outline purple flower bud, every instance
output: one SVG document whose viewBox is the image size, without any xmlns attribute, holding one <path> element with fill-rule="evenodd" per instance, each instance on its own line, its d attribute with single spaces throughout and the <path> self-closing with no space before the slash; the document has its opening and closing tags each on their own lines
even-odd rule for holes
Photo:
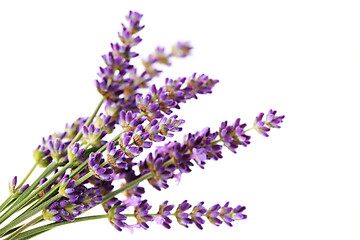
<svg viewBox="0 0 360 240">
<path fill-rule="evenodd" d="M 94 122 L 95 127 L 107 132 L 108 134 L 112 133 L 115 128 L 116 121 L 114 120 L 111 119 L 113 118 L 109 115 L 106 115 L 101 113 L 95 120 L 95 124 Z"/>
<path fill-rule="evenodd" d="M 209 209 L 205 215 L 211 223 L 217 226 L 218 226 L 223 222 L 218 218 L 220 215 L 220 211 L 219 213 L 220 208 L 221 208 L 219 204 L 216 204 Z"/>
<path fill-rule="evenodd" d="M 203 229 L 202 225 L 206 222 L 205 221 L 202 217 L 207 211 L 208 210 L 204 207 L 203 206 L 204 202 L 200 202 L 199 204 L 194 207 L 190 215 L 194 223 L 198 228 L 202 230 Z"/>
<path fill-rule="evenodd" d="M 120 149 L 116 149 L 115 143 L 116 142 L 112 141 L 108 143 L 107 148 L 107 161 L 114 166 L 115 166 L 119 168 L 126 168 L 127 166 L 125 153 L 121 150 Z"/>
<path fill-rule="evenodd" d="M 153 217 L 152 216 L 148 214 L 148 212 L 151 208 L 151 207 L 147 202 L 147 200 L 143 200 L 138 207 L 136 207 L 134 212 L 137 220 L 137 224 L 142 228 L 146 230 L 147 229 L 150 227 L 145 223 L 153 220 Z"/>
<path fill-rule="evenodd" d="M 144 24 L 143 26 L 140 25 L 140 21 L 143 16 L 143 15 L 139 13 L 134 11 L 130 11 L 126 18 L 128 20 L 129 26 L 129 31 L 133 34 L 138 32 L 144 28 Z"/>
<path fill-rule="evenodd" d="M 164 158 L 157 154 L 155 158 L 153 156 L 151 152 L 144 161 L 139 163 L 139 168 L 142 174 L 144 174 L 148 172 L 154 172 L 155 176 L 147 180 L 155 189 L 160 190 L 162 188 L 166 189 L 170 186 L 166 183 L 169 179 L 173 178 L 173 173 L 175 170 L 175 165 L 163 166 L 164 162 L 165 164 Z"/>
<path fill-rule="evenodd" d="M 67 151 L 66 150 L 68 149 L 66 149 L 69 143 L 70 142 L 67 142 L 63 143 L 59 138 L 55 138 L 48 141 L 48 146 L 50 151 L 51 157 L 58 160 L 63 157 L 66 156 Z"/>
<path fill-rule="evenodd" d="M 171 228 L 170 225 L 172 222 L 172 221 L 169 217 L 170 214 L 171 216 L 171 211 L 174 207 L 174 205 L 168 205 L 168 201 L 164 201 L 162 205 L 159 206 L 158 216 L 155 217 L 154 220 L 156 223 L 160 224 L 166 228 L 169 229 Z"/>
<path fill-rule="evenodd" d="M 163 115 L 160 110 L 160 105 L 156 103 L 152 103 L 152 96 L 149 94 L 144 97 L 142 95 L 138 94 L 135 99 L 136 101 L 137 106 L 141 112 L 148 114 L 146 115 L 150 121 L 157 118 L 161 118 Z"/>
<path fill-rule="evenodd" d="M 178 57 L 185 57 L 189 55 L 192 48 L 189 42 L 178 42 L 177 44 L 172 47 L 172 55 Z"/>
<path fill-rule="evenodd" d="M 102 78 L 101 81 L 95 80 L 95 84 L 99 93 L 105 97 L 109 100 L 115 102 L 119 100 L 119 96 L 123 93 L 124 90 L 120 88 L 120 86 L 118 83 L 109 81 L 107 78 Z"/>
<path fill-rule="evenodd" d="M 279 124 L 283 122 L 283 120 L 285 117 L 284 115 L 278 116 L 276 116 L 277 111 L 270 109 L 269 112 L 266 117 L 265 124 L 271 128 L 281 128 L 281 126 Z"/>
<path fill-rule="evenodd" d="M 9 183 L 9 190 L 10 194 L 14 193 L 16 188 L 17 180 L 17 176 L 15 176 Z"/>
<path fill-rule="evenodd" d="M 236 119 L 236 120 L 233 125 L 228 125 L 227 121 L 221 123 L 220 129 L 219 130 L 219 134 L 220 138 L 223 142 L 226 147 L 233 152 L 236 153 L 236 149 L 237 149 L 239 145 L 241 145 L 245 147 L 249 144 L 250 144 L 250 139 L 251 137 L 245 134 L 244 128 L 246 127 L 246 124 L 240 124 L 240 118 Z"/>
<path fill-rule="evenodd" d="M 74 144 L 69 146 L 68 149 L 67 154 L 69 162 L 72 162 L 73 164 L 73 166 L 77 166 L 81 164 L 86 159 L 84 156 L 86 150 L 84 148 L 80 148 L 80 144 L 77 142 Z"/>
<path fill-rule="evenodd" d="M 245 207 L 240 205 L 235 208 L 229 207 L 229 202 L 228 202 L 221 208 L 221 212 L 220 216 L 223 220 L 228 226 L 232 227 L 232 222 L 236 220 L 243 220 L 247 218 L 247 215 L 243 214 L 243 211 L 247 208 Z"/>
<path fill-rule="evenodd" d="M 111 181 L 113 172 L 114 172 L 109 163 L 105 163 L 105 161 L 103 158 L 101 153 L 99 152 L 96 153 L 96 154 L 92 152 L 89 156 L 89 170 L 93 172 L 95 176 L 96 177 L 104 181 Z"/>
<path fill-rule="evenodd" d="M 83 133 L 83 139 L 84 139 L 86 143 L 90 144 L 93 146 L 98 147 L 102 145 L 103 143 L 102 139 L 107 133 L 106 131 L 102 130 L 99 128 L 95 128 L 95 125 L 91 123 L 89 127 L 85 126 L 84 125 L 82 129 Z"/>
<path fill-rule="evenodd" d="M 108 217 L 110 222 L 118 231 L 122 231 L 122 229 L 126 226 L 125 221 L 127 218 L 126 216 L 121 213 L 127 208 L 123 206 L 125 205 L 121 205 L 120 206 L 121 202 L 120 200 L 118 203 L 108 210 Z"/>
<path fill-rule="evenodd" d="M 193 222 L 193 220 L 189 218 L 189 214 L 185 212 L 187 210 L 192 207 L 191 206 L 186 200 L 179 204 L 179 205 L 175 213 L 175 215 L 179 224 L 188 228 L 188 224 L 192 224 Z"/>
<path fill-rule="evenodd" d="M 20 187 L 20 188 L 16 190 L 13 196 L 14 199 L 18 198 L 22 193 L 26 191 L 27 188 L 28 190 L 29 184 L 26 184 Z"/>
</svg>

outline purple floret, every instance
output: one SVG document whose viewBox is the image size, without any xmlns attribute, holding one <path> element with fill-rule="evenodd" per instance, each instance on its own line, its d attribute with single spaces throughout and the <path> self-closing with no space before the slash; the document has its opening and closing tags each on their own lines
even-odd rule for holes
<svg viewBox="0 0 360 240">
<path fill-rule="evenodd" d="M 280 125 L 278 125 L 284 121 L 282 120 L 286 117 L 284 115 L 278 116 L 276 116 L 277 111 L 273 111 L 271 108 L 269 112 L 266 116 L 265 121 L 263 120 L 264 114 L 265 113 L 260 113 L 256 118 L 254 122 L 254 128 L 262 135 L 266 137 L 270 136 L 268 134 L 271 128 L 280 128 Z"/>
<path fill-rule="evenodd" d="M 102 154 L 98 152 L 96 154 L 92 152 L 89 156 L 89 170 L 93 172 L 95 176 L 96 177 L 104 181 L 111 181 L 113 172 L 114 172 L 109 163 L 105 163 L 105 161 L 103 158 Z"/>
<path fill-rule="evenodd" d="M 230 150 L 235 153 L 239 145 L 246 147 L 246 146 L 250 144 L 250 136 L 246 135 L 244 129 L 247 125 L 245 123 L 241 124 L 240 122 L 240 118 L 236 119 L 233 125 L 228 125 L 227 121 L 221 123 L 221 125 L 219 131 L 219 135 L 225 146 Z"/>
</svg>

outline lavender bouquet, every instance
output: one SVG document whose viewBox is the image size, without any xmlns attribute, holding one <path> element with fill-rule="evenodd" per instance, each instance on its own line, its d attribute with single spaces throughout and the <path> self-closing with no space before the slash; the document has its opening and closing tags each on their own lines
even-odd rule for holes
<svg viewBox="0 0 360 240">
<path fill-rule="evenodd" d="M 192 224 L 201 230 L 206 221 L 218 226 L 224 223 L 230 227 L 235 220 L 246 220 L 245 205 L 230 206 L 229 201 L 223 205 L 204 206 L 204 202 L 190 203 L 183 199 L 175 205 L 166 200 L 155 210 L 144 197 L 146 182 L 159 191 L 169 187 L 168 181 L 172 179 L 179 181 L 183 174 L 190 173 L 195 164 L 203 169 L 207 161 L 221 159 L 223 146 L 235 154 L 239 146 L 246 146 L 250 144 L 249 131 L 254 130 L 266 137 L 272 128 L 279 128 L 285 116 L 277 116 L 277 111 L 271 110 L 265 115 L 260 113 L 250 128 L 238 118 L 232 124 L 226 121 L 221 123 L 216 132 L 207 127 L 199 132 L 185 134 L 183 142 L 168 141 L 176 132 L 180 132 L 185 121 L 172 113 L 176 109 L 180 109 L 180 105 L 203 94 L 210 94 L 219 81 L 204 74 L 196 74 L 176 79 L 167 78 L 161 87 L 151 84 L 152 80 L 160 74 L 159 65 L 171 65 L 172 58 L 184 58 L 190 54 L 192 47 L 188 42 L 177 42 L 168 53 L 165 48 L 159 47 L 147 58 L 142 58 L 143 72 L 133 65 L 133 59 L 140 57 L 133 50 L 142 40 L 138 33 L 145 27 L 141 23 L 142 14 L 130 11 L 118 35 L 121 43 L 112 43 L 110 52 L 102 56 L 105 64 L 100 69 L 95 85 L 102 97 L 91 116 L 78 118 L 75 122 L 66 125 L 64 131 L 55 133 L 42 139 L 41 143 L 33 152 L 35 164 L 19 184 L 16 176 L 9 182 L 10 196 L 0 205 L 0 236 L 4 239 L 29 239 L 62 225 L 97 219 L 107 219 L 118 230 L 128 229 L 132 231 L 136 228 L 148 229 L 151 221 L 170 229 L 175 219 L 182 226 L 187 227 Z M 105 214 L 79 216 L 99 205 L 104 209 Z M 32 183 L 25 183 L 37 167 L 45 169 Z M 159 142 L 166 142 L 144 156 L 140 154 Z"/>
</svg>

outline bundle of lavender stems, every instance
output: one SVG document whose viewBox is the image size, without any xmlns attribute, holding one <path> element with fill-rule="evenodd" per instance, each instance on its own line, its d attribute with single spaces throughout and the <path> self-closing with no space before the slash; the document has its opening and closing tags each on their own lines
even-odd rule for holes
<svg viewBox="0 0 360 240">
<path fill-rule="evenodd" d="M 102 97 L 91 116 L 78 118 L 71 124 L 66 124 L 64 131 L 55 133 L 42 139 L 41 143 L 33 152 L 35 164 L 19 184 L 16 176 L 9 182 L 10 196 L 0 205 L 0 237 L 4 239 L 24 240 L 29 239 L 59 226 L 97 219 L 106 219 L 118 230 L 128 229 L 132 231 L 136 228 L 148 229 L 151 222 L 159 224 L 168 229 L 176 222 L 185 227 L 194 225 L 201 230 L 206 221 L 218 226 L 224 223 L 231 227 L 234 221 L 247 219 L 244 205 L 231 206 L 228 202 L 205 207 L 204 202 L 192 203 L 182 199 L 177 203 L 170 203 L 166 200 L 157 208 L 153 208 L 143 195 L 148 184 L 158 190 L 169 188 L 168 181 L 172 179 L 179 181 L 183 174 L 190 173 L 196 165 L 203 169 L 208 160 L 220 160 L 224 147 L 236 154 L 238 146 L 245 147 L 250 144 L 249 130 L 254 130 L 266 137 L 272 128 L 279 128 L 284 118 L 272 109 L 266 114 L 260 113 L 249 127 L 238 118 L 232 124 L 227 121 L 222 122 L 216 132 L 207 127 L 197 132 L 185 134 L 183 142 L 169 141 L 174 134 L 181 131 L 185 121 L 172 112 L 191 99 L 197 99 L 200 95 L 211 94 L 213 88 L 219 81 L 204 74 L 194 74 L 188 77 L 173 79 L 166 78 L 162 86 L 151 85 L 152 80 L 160 74 L 161 70 L 157 69 L 160 65 L 171 65 L 172 58 L 184 58 L 190 54 L 192 47 L 188 42 L 177 42 L 168 53 L 165 48 L 159 47 L 146 58 L 142 59 L 142 72 L 132 64 L 132 59 L 140 57 L 133 50 L 142 40 L 138 33 L 145 27 L 141 23 L 142 14 L 130 10 L 119 34 L 120 43 L 111 43 L 111 51 L 103 56 L 104 64 L 100 69 L 95 85 Z M 98 205 L 103 208 L 105 214 L 80 216 Z M 29 177 L 37 167 L 44 169 L 34 182 L 26 183 Z M 143 151 L 152 147 L 157 141 L 166 143 L 159 146 L 145 156 L 141 155 Z"/>
</svg>

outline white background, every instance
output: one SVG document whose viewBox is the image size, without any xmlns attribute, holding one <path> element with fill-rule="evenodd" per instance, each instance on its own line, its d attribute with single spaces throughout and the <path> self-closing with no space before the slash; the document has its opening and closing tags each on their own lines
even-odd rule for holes
<svg viewBox="0 0 360 240">
<path fill-rule="evenodd" d="M 90 114 L 100 98 L 93 83 L 99 66 L 103 66 L 101 55 L 110 50 L 110 42 L 115 42 L 125 16 L 130 9 L 144 13 L 143 22 L 146 26 L 140 35 L 144 40 L 136 50 L 145 57 L 158 45 L 168 47 L 179 40 L 189 40 L 194 47 L 193 55 L 186 59 L 173 60 L 173 68 L 166 68 L 157 83 L 161 84 L 165 77 L 175 78 L 190 75 L 194 72 L 203 73 L 220 80 L 212 95 L 203 96 L 184 105 L 178 113 L 186 122 L 184 133 L 193 132 L 209 125 L 215 131 L 224 119 L 232 122 L 238 117 L 250 124 L 258 113 L 273 108 L 286 115 L 282 130 L 271 130 L 269 139 L 252 132 L 252 144 L 246 148 L 241 148 L 236 155 L 224 149 L 224 158 L 217 162 L 210 162 L 204 170 L 196 169 L 190 174 L 184 176 L 180 185 L 172 184 L 170 189 L 159 192 L 148 189 L 146 197 L 155 209 L 164 199 L 176 204 L 186 199 L 195 204 L 204 199 L 206 206 L 229 201 L 234 205 L 247 205 L 248 220 L 234 223 L 235 227 L 205 225 L 205 230 L 201 231 L 194 226 L 186 229 L 174 223 L 172 231 L 153 224 L 148 231 L 138 230 L 132 236 L 128 231 L 118 232 L 105 220 L 76 224 L 58 228 L 36 239 L 75 239 L 81 238 L 121 239 L 182 239 L 186 238 L 259 239 L 360 239 L 359 148 L 359 107 L 360 47 L 360 9 L 358 1 L 322 1 L 318 0 L 288 1 L 232 1 L 171 1 L 32 1 L 0 2 L 0 110 L 1 142 L 0 195 L 3 200 L 7 195 L 7 182 L 15 175 L 22 177 L 33 164 L 32 151 L 44 136 L 63 129 L 65 123 Z M 183 138 L 181 132 L 176 139 Z"/>
</svg>

